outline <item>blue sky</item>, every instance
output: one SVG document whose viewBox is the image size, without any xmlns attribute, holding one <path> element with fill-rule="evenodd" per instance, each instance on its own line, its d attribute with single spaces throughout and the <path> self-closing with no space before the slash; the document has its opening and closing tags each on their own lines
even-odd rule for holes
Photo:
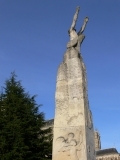
<svg viewBox="0 0 120 160">
<path fill-rule="evenodd" d="M 120 18 L 119 19 L 120 12 L 120 0 L 59 0 L 6 0 L 0 0 L 0 85 L 3 86 L 6 79 L 10 77 L 10 72 L 15 71 L 24 88 L 32 95 L 36 94 L 38 95 L 36 99 L 38 104 L 43 104 L 41 111 L 45 112 L 46 119 L 54 118 L 55 102 L 54 98 L 55 92 L 57 70 L 59 65 L 62 61 L 64 53 L 66 49 L 66 45 L 69 40 L 68 31 L 72 21 L 76 6 L 80 5 L 80 10 L 79 19 L 78 19 L 76 28 L 78 31 L 83 22 L 84 17 L 88 16 L 89 20 L 85 32 L 86 37 L 82 45 L 81 50 L 82 56 L 86 65 L 88 84 L 88 92 L 90 107 L 93 113 L 94 127 L 98 129 L 101 135 L 102 148 L 116 147 L 120 153 L 120 77 Z"/>
</svg>

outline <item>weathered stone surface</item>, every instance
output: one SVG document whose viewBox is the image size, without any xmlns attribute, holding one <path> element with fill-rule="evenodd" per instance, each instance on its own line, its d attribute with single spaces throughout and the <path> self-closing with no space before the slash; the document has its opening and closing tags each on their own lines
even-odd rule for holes
<svg viewBox="0 0 120 160">
<path fill-rule="evenodd" d="M 80 45 L 79 41 L 79 37 L 78 36 L 77 44 L 76 46 L 72 46 L 68 48 L 64 55 L 63 61 L 60 65 L 58 69 L 56 88 L 55 100 L 56 102 L 56 107 L 54 123 L 53 152 L 53 160 L 95 160 L 94 134 L 93 127 L 92 119 L 92 115 L 90 110 L 89 108 L 87 90 L 86 73 L 85 66 L 82 59 L 80 52 L 78 48 Z M 78 15 L 78 9 L 80 8 L 77 8 L 76 15 Z M 85 28 L 85 26 L 82 27 Z M 82 34 L 81 35 L 83 38 Z"/>
<path fill-rule="evenodd" d="M 98 131 L 96 129 L 94 132 L 95 147 L 95 150 L 98 151 L 101 149 L 101 144 L 100 135 Z"/>
</svg>

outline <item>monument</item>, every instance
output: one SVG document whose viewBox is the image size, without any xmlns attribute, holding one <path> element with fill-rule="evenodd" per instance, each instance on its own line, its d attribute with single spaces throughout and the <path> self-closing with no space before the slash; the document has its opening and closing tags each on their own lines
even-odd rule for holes
<svg viewBox="0 0 120 160">
<path fill-rule="evenodd" d="M 89 107 L 87 91 L 86 72 L 85 66 L 80 52 L 80 48 L 83 41 L 85 37 L 83 34 L 85 28 L 88 21 L 88 17 L 85 18 L 84 21 L 83 25 L 78 33 L 76 32 L 75 27 L 78 16 L 78 14 L 80 9 L 78 6 L 76 9 L 75 15 L 74 15 L 72 24 L 68 32 L 70 37 L 70 40 L 67 45 L 67 49 L 64 55 L 63 61 L 59 66 L 57 75 L 56 92 L 55 96 L 56 106 L 54 123 L 53 152 L 53 160 L 95 160 L 94 134 L 92 119 L 92 115 L 90 110 Z"/>
</svg>

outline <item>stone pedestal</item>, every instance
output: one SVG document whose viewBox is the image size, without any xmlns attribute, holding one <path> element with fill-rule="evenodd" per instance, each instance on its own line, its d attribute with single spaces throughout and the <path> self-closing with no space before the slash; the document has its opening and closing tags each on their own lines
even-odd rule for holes
<svg viewBox="0 0 120 160">
<path fill-rule="evenodd" d="M 92 117 L 91 112 L 89 108 L 87 92 L 86 77 L 86 73 L 85 66 L 82 59 L 81 55 L 78 50 L 73 47 L 72 47 L 68 49 L 64 55 L 64 58 L 62 63 L 60 65 L 58 70 L 56 88 L 55 101 L 56 99 L 56 107 L 54 123 L 53 152 L 53 160 L 95 160 L 94 134 L 93 129 Z"/>
</svg>

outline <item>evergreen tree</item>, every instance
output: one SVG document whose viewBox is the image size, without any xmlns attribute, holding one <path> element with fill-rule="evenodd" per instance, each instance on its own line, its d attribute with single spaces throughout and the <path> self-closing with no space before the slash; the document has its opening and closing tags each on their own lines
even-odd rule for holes
<svg viewBox="0 0 120 160">
<path fill-rule="evenodd" d="M 16 80 L 16 76 L 13 72 L 10 78 L 11 79 L 6 80 L 5 83 L 5 87 L 4 87 L 2 92 L 0 95 L 0 159 L 3 160 L 39 160 L 44 159 L 45 155 L 46 155 L 50 152 L 51 148 L 50 149 L 51 143 L 49 139 L 50 137 L 50 130 L 41 130 L 44 125 L 45 120 L 44 119 L 44 114 L 41 112 L 39 112 L 39 107 L 42 105 L 38 105 L 35 100 L 35 96 L 31 96 L 27 93 L 26 93 L 24 88 L 22 87 L 21 82 Z"/>
</svg>

